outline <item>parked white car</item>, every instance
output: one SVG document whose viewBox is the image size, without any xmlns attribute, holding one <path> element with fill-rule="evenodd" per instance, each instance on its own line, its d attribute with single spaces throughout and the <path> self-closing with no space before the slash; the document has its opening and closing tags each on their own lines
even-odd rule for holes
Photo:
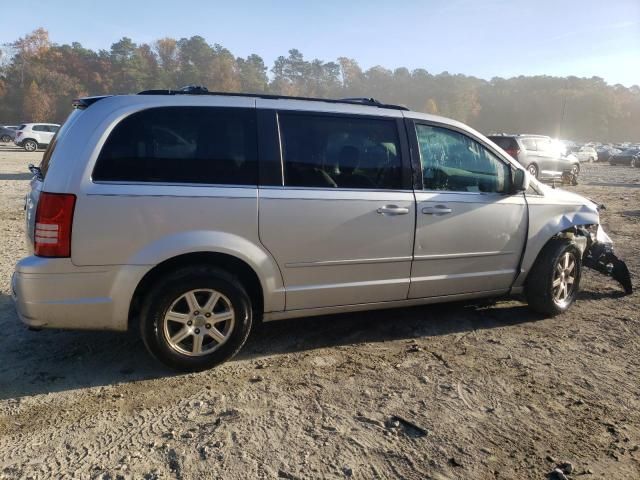
<svg viewBox="0 0 640 480">
<path fill-rule="evenodd" d="M 591 163 L 598 160 L 598 156 L 597 152 L 594 147 L 588 146 L 583 146 L 577 151 L 573 154 L 578 158 L 580 162 L 587 162 Z"/>
<path fill-rule="evenodd" d="M 53 137 L 60 127 L 58 124 L 46 123 L 28 123 L 20 125 L 13 142 L 18 146 L 22 147 L 27 151 L 31 152 L 35 151 L 39 148 L 47 148 Z"/>
</svg>

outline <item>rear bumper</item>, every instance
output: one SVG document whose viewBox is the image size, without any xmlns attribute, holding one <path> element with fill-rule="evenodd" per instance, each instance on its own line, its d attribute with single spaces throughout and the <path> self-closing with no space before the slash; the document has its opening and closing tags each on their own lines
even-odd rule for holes
<svg viewBox="0 0 640 480">
<path fill-rule="evenodd" d="M 69 259 L 50 259 L 31 256 L 23 259 L 18 263 L 12 278 L 12 295 L 19 318 L 26 325 L 33 328 L 49 328 L 107 330 L 127 330 L 129 306 L 137 284 L 149 267 L 141 266 L 74 267 Z"/>
</svg>

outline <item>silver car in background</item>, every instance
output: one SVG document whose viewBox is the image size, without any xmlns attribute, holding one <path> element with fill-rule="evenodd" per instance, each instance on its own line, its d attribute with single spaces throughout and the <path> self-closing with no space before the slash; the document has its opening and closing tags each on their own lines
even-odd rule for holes
<svg viewBox="0 0 640 480">
<path fill-rule="evenodd" d="M 302 99 L 264 95 L 210 94 L 202 87 L 175 91 L 150 91 L 139 94 L 80 99 L 33 173 L 25 214 L 31 255 L 18 262 L 13 279 L 13 293 L 20 319 L 32 328 L 106 329 L 115 330 L 139 329 L 149 352 L 169 366 L 184 370 L 200 370 L 219 364 L 237 353 L 256 322 L 334 313 L 523 294 L 532 308 L 548 316 L 564 312 L 576 298 L 583 264 L 613 275 L 631 290 L 627 269 L 613 254 L 610 241 L 599 225 L 598 206 L 584 197 L 541 185 L 502 149 L 474 130 L 459 122 L 365 99 L 332 100 Z"/>
<path fill-rule="evenodd" d="M 521 134 L 517 135 L 500 134 L 487 137 L 499 146 L 522 165 L 534 178 L 545 181 L 552 180 L 558 180 L 568 174 L 574 177 L 578 176 L 580 172 L 580 161 L 575 155 L 567 154 L 565 146 L 559 142 L 547 136 L 539 135 Z"/>
</svg>

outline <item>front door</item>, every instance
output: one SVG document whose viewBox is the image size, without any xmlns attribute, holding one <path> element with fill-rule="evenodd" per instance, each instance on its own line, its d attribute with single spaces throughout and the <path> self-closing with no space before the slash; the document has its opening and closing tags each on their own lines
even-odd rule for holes
<svg viewBox="0 0 640 480">
<path fill-rule="evenodd" d="M 527 207 L 523 193 L 510 195 L 511 166 L 475 139 L 463 132 L 416 121 L 415 128 L 410 128 L 414 155 L 420 156 L 415 162 L 422 174 L 421 190 L 416 191 L 417 207 L 417 224 L 411 284 L 409 298 L 418 298 L 482 292 L 503 292 L 509 289 L 516 275 L 527 233 Z"/>
<path fill-rule="evenodd" d="M 387 117 L 372 117 L 280 111 L 278 117 L 282 154 L 283 178 L 281 186 L 261 187 L 259 191 L 259 225 L 261 241 L 277 261 L 282 273 L 286 290 L 286 310 L 326 307 L 407 299 L 409 285 L 415 223 L 415 201 L 408 173 L 408 149 L 399 112 L 389 112 Z"/>
</svg>

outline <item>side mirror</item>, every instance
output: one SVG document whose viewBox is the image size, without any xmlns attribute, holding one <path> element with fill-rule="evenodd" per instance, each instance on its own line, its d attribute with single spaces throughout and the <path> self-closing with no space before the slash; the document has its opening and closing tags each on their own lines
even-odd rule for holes
<svg viewBox="0 0 640 480">
<path fill-rule="evenodd" d="M 528 173 L 523 169 L 513 169 L 512 172 L 512 193 L 518 193 L 526 191 L 529 187 L 529 182 L 530 178 Z"/>
</svg>

